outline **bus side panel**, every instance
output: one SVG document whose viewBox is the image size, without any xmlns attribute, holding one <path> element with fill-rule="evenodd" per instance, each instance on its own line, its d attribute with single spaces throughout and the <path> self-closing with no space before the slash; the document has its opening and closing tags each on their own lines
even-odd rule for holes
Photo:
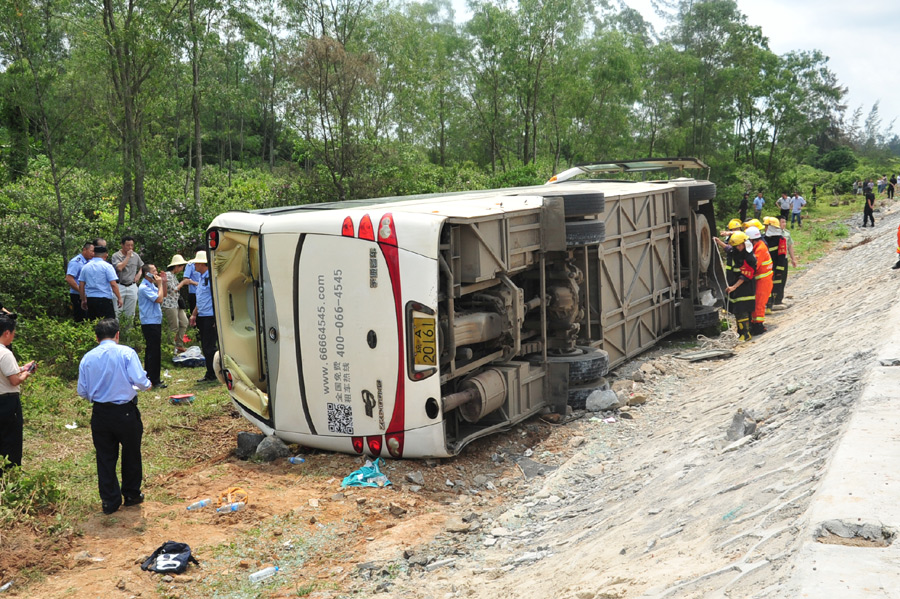
<svg viewBox="0 0 900 599">
<path fill-rule="evenodd" d="M 660 338 L 674 330 L 677 295 L 677 275 L 673 251 L 673 234 L 674 195 L 672 189 L 661 189 L 657 192 L 617 196 L 607 196 L 604 217 L 606 224 L 606 238 L 602 245 L 597 275 L 591 277 L 592 285 L 598 285 L 599 289 L 591 288 L 591 299 L 600 298 L 601 306 L 592 306 L 592 318 L 599 318 L 603 333 L 603 349 L 609 353 L 611 368 L 655 345 Z"/>
</svg>

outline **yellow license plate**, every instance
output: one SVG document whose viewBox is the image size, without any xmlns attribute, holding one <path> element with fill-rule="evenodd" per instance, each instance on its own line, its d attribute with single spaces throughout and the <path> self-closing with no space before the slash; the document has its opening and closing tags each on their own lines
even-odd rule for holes
<svg viewBox="0 0 900 599">
<path fill-rule="evenodd" d="M 414 361 L 415 365 L 420 366 L 437 366 L 437 360 L 435 326 L 435 319 L 432 317 L 415 317 L 413 320 L 413 339 Z"/>
</svg>

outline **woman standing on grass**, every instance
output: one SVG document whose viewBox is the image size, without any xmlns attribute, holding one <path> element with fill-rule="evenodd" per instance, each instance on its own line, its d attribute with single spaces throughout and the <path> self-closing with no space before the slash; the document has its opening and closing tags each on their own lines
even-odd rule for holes
<svg viewBox="0 0 900 599">
<path fill-rule="evenodd" d="M 190 279 L 183 279 L 180 283 L 176 275 L 183 271 L 187 262 L 180 254 L 175 254 L 166 270 L 167 294 L 163 300 L 162 308 L 169 330 L 174 336 L 174 344 L 176 353 L 181 353 L 185 351 L 184 344 L 184 338 L 188 325 L 188 321 L 179 292 L 182 286 L 191 283 Z"/>
</svg>

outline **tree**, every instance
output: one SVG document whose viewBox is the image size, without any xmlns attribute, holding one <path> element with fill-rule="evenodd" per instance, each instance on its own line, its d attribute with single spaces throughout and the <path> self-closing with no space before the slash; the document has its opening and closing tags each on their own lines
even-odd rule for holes
<svg viewBox="0 0 900 599">
<path fill-rule="evenodd" d="M 61 189 L 66 173 L 60 163 L 60 147 L 65 136 L 65 128 L 71 125 L 77 114 L 78 98 L 74 91 L 65 85 L 65 34 L 59 21 L 53 16 L 53 1 L 33 2 L 26 0 L 10 0 L 0 6 L 0 52 L 11 64 L 4 74 L 6 100 L 4 114 L 11 125 L 17 150 L 13 155 L 12 171 L 15 177 L 23 176 L 27 167 L 27 155 L 23 151 L 29 123 L 33 123 L 38 130 L 43 152 L 49 163 L 52 186 L 56 202 L 56 215 L 34 215 L 49 217 L 57 230 L 59 256 L 64 266 L 67 260 L 67 214 Z"/>
<path fill-rule="evenodd" d="M 168 0 L 140 4 L 134 0 L 102 0 L 102 5 L 97 7 L 88 0 L 80 0 L 84 5 L 86 18 L 101 20 L 103 29 L 100 40 L 105 47 L 107 72 L 117 105 L 121 112 L 113 115 L 110 124 L 120 140 L 122 183 L 118 219 L 119 228 L 124 225 L 126 208 L 130 208 L 143 214 L 147 212 L 144 183 L 146 169 L 143 154 L 143 143 L 145 108 L 144 90 L 149 78 L 159 66 L 171 59 L 172 37 L 183 8 L 182 0 Z"/>
</svg>

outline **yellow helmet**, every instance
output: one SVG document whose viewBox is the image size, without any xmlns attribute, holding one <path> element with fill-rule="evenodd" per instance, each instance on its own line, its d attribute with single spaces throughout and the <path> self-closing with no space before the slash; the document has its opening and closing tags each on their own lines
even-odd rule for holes
<svg viewBox="0 0 900 599">
<path fill-rule="evenodd" d="M 763 218 L 763 223 L 767 226 L 780 227 L 780 222 L 778 218 L 771 216 L 767 216 Z"/>
<path fill-rule="evenodd" d="M 763 229 L 763 224 L 759 220 L 754 218 L 747 221 L 743 223 L 744 229 L 751 227 L 755 227 L 759 229 Z"/>
<path fill-rule="evenodd" d="M 728 240 L 729 244 L 736 247 L 741 245 L 748 240 L 748 236 L 742 232 L 738 231 L 733 233 Z"/>
<path fill-rule="evenodd" d="M 739 219 L 735 218 L 730 220 L 727 226 L 727 230 L 741 230 L 742 226 L 742 222 Z"/>
</svg>

